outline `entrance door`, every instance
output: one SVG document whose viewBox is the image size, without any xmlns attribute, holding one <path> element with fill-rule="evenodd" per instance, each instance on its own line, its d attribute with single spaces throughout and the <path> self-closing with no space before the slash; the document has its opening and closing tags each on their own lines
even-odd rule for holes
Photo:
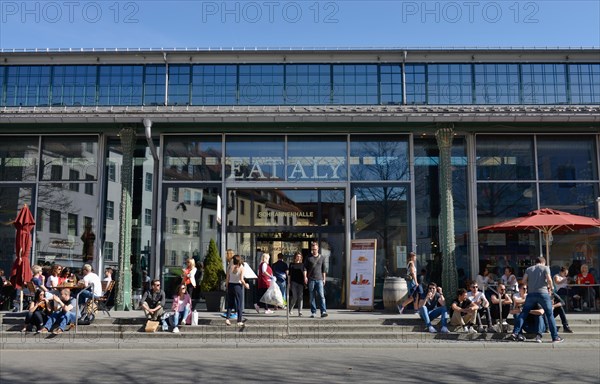
<svg viewBox="0 0 600 384">
<path fill-rule="evenodd" d="M 320 244 L 321 253 L 325 258 L 327 272 L 326 297 L 328 308 L 339 308 L 344 306 L 342 291 L 344 285 L 345 257 L 344 206 L 344 190 L 340 189 L 306 190 L 263 189 L 257 190 L 229 190 L 227 194 L 227 248 L 245 257 L 247 261 L 256 272 L 262 253 L 267 252 L 271 257 L 271 262 L 275 262 L 279 253 L 284 254 L 284 260 L 288 263 L 292 262 L 294 252 L 300 251 L 306 259 L 309 254 L 311 240 Z"/>
</svg>

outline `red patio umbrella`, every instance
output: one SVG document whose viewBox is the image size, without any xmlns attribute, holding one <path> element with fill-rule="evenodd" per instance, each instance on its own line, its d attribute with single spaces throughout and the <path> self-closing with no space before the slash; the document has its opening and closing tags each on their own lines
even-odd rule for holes
<svg viewBox="0 0 600 384">
<path fill-rule="evenodd" d="M 15 249 L 16 253 L 16 258 L 12 267 L 10 281 L 16 289 L 22 289 L 31 280 L 32 275 L 29 257 L 32 243 L 31 236 L 31 232 L 35 224 L 33 217 L 26 203 L 18 213 L 17 217 L 13 223 L 16 229 Z"/>
<path fill-rule="evenodd" d="M 546 255 L 547 265 L 550 265 L 550 261 L 549 244 L 552 233 L 556 231 L 573 231 L 581 229 L 596 227 L 600 227 L 600 220 L 588 217 L 576 215 L 570 213 L 543 207 L 542 209 L 531 211 L 527 215 L 513 219 L 480 228 L 479 231 L 513 231 L 532 230 L 536 229 L 540 231 L 544 234 L 546 245 Z"/>
</svg>

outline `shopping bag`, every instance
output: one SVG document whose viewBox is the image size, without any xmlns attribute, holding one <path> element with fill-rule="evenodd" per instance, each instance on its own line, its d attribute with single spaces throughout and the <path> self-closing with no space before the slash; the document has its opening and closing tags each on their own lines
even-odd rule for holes
<svg viewBox="0 0 600 384">
<path fill-rule="evenodd" d="M 262 302 L 269 305 L 282 307 L 284 304 L 283 297 L 281 291 L 277 285 L 272 283 L 263 296 L 261 297 L 260 302 Z"/>
<path fill-rule="evenodd" d="M 148 320 L 145 327 L 145 332 L 152 333 L 152 332 L 156 332 L 159 326 L 159 322 L 157 321 Z"/>
</svg>

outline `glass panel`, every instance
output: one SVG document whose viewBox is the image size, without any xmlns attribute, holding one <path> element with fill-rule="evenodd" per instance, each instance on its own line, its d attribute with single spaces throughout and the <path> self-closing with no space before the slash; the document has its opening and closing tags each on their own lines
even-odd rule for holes
<svg viewBox="0 0 600 384">
<path fill-rule="evenodd" d="M 479 261 L 481 269 L 487 267 L 490 273 L 500 277 L 507 265 L 514 268 L 517 275 L 522 276 L 523 269 L 529 266 L 532 259 L 540 254 L 539 241 L 537 231 L 531 232 L 517 232 L 479 233 Z M 482 227 L 524 215 L 536 208 L 537 200 L 535 184 L 529 183 L 477 183 L 477 204 L 478 226 Z"/>
<path fill-rule="evenodd" d="M 380 81 L 381 93 L 381 104 L 402 104 L 402 84 L 401 65 L 397 64 L 392 65 L 381 65 L 380 68 L 381 77 Z"/>
<path fill-rule="evenodd" d="M 306 64 L 291 64 L 286 66 L 286 104 L 301 105 L 330 104 L 331 82 L 330 72 L 331 68 L 330 65 Z"/>
<path fill-rule="evenodd" d="M 39 139 L 36 137 L 23 137 L 15 138 L 3 136 L 0 139 L 0 181 L 32 181 L 36 180 Z"/>
<path fill-rule="evenodd" d="M 408 226 L 409 217 L 408 198 L 408 187 L 401 186 L 389 187 L 372 186 L 374 187 L 354 187 L 351 193 L 357 197 L 357 220 L 354 226 L 354 239 L 377 239 L 375 299 L 382 299 L 383 280 L 387 273 L 400 275 L 399 269 L 405 267 L 408 248 L 409 235 Z"/>
<path fill-rule="evenodd" d="M 553 104 L 566 103 L 567 99 L 566 90 L 566 65 L 562 64 L 521 64 L 522 80 L 522 104 Z"/>
<path fill-rule="evenodd" d="M 165 105 L 165 66 L 161 65 L 148 65 L 145 67 L 144 90 L 144 105 Z"/>
<path fill-rule="evenodd" d="M 145 139 L 140 138 L 135 144 L 133 156 L 133 180 L 132 203 L 132 230 L 131 245 L 132 283 L 134 288 L 141 288 L 142 271 L 149 268 L 150 248 L 154 241 L 152 235 L 152 227 L 144 225 L 146 212 L 152 209 L 152 202 L 153 192 L 145 189 L 145 175 L 154 173 L 154 161 Z M 112 247 L 116 256 L 111 258 L 109 253 L 104 259 L 104 265 L 117 268 L 120 245 L 120 228 L 121 224 L 120 211 L 122 193 L 121 188 L 121 175 L 123 164 L 123 149 L 119 140 L 109 140 L 107 147 L 107 166 L 103 172 L 108 173 L 112 167 L 117 175 L 116 181 L 107 180 L 106 194 L 103 200 L 106 215 L 104 224 L 105 238 L 101 248 Z M 106 242 L 111 243 L 106 246 Z"/>
<path fill-rule="evenodd" d="M 571 64 L 568 66 L 569 74 L 569 82 L 571 99 L 571 103 L 576 104 L 596 104 L 600 103 L 600 64 Z"/>
<path fill-rule="evenodd" d="M 540 180 L 598 180 L 598 175 L 597 165 L 598 163 L 598 154 L 595 147 L 595 136 L 538 136 L 537 141 L 538 167 L 539 176 Z M 565 184 L 570 186 L 573 184 Z"/>
<path fill-rule="evenodd" d="M 35 209 L 32 205 L 32 193 L 33 187 L 26 186 L 20 187 L 16 187 L 0 186 L 0 222 L 7 225 L 0 225 L 0 266 L 5 272 L 5 277 L 9 278 L 12 265 L 16 257 L 15 250 L 15 227 L 9 223 L 14 221 L 20 209 L 27 203 L 30 207 L 33 216 L 36 214 Z M 36 259 L 34 254 L 33 259 Z"/>
<path fill-rule="evenodd" d="M 52 106 L 60 106 L 64 105 L 69 106 L 96 105 L 96 92 L 97 66 L 89 66 L 78 65 L 74 66 L 53 66 L 54 74 L 52 80 Z"/>
<path fill-rule="evenodd" d="M 406 75 L 405 74 L 407 104 L 426 104 L 426 66 L 417 64 L 414 65 L 410 64 L 405 65 Z"/>
<path fill-rule="evenodd" d="M 6 82 L 6 77 L 5 75 L 7 67 L 5 65 L 4 67 L 0 67 L 0 106 L 6 106 L 6 94 L 5 90 Z"/>
<path fill-rule="evenodd" d="M 70 176 L 76 174 L 79 176 L 79 180 L 85 180 L 89 179 L 88 175 L 92 177 L 94 181 L 97 177 L 98 139 L 96 136 L 79 137 L 75 136 L 67 137 L 51 137 L 44 137 L 42 141 L 42 161 L 43 165 L 41 179 L 57 181 L 64 180 L 69 180 Z M 72 170 L 78 173 L 69 172 Z"/>
<path fill-rule="evenodd" d="M 475 104 L 519 104 L 519 76 L 517 64 L 474 64 L 475 78 Z"/>
<path fill-rule="evenodd" d="M 49 184 L 40 184 L 38 194 L 38 212 L 40 225 L 36 225 L 36 240 L 38 248 L 38 256 L 40 263 L 57 263 L 64 266 L 80 268 L 86 262 L 93 262 L 97 256 L 97 245 L 95 241 L 97 210 L 97 195 L 84 193 L 84 184 L 79 184 L 79 188 L 70 188 L 74 183 L 53 183 Z M 86 229 L 86 217 L 89 224 L 91 217 L 91 226 Z"/>
<path fill-rule="evenodd" d="M 138 65 L 133 66 L 117 65 L 105 65 L 99 67 L 99 81 L 98 79 L 99 98 L 98 105 L 142 105 L 143 75 L 144 66 Z"/>
<path fill-rule="evenodd" d="M 348 104 L 352 105 L 367 104 L 378 104 L 378 84 L 377 65 L 367 65 L 363 64 L 351 65 L 333 65 L 333 104 Z"/>
<path fill-rule="evenodd" d="M 580 230 L 572 232 L 558 233 L 553 234 L 552 241 L 550 248 L 550 258 L 551 270 L 553 274 L 558 272 L 563 265 L 569 267 L 569 276 L 574 277 L 575 271 L 579 272 L 581 264 L 587 264 L 592 275 L 597 279 L 598 277 L 598 268 L 600 261 L 600 254 L 597 249 L 600 249 L 600 240 L 595 229 L 589 230 Z"/>
<path fill-rule="evenodd" d="M 598 183 L 572 183 L 539 183 L 540 203 L 540 207 L 549 207 L 579 215 L 593 217 L 597 217 L 595 203 L 596 198 L 600 196 L 598 192 Z"/>
<path fill-rule="evenodd" d="M 228 194 L 227 223 L 231 226 L 276 226 L 281 231 L 303 230 L 298 227 L 328 226 L 337 231 L 343 231 L 344 215 L 344 190 L 294 190 L 264 189 L 262 190 L 231 190 Z"/>
<path fill-rule="evenodd" d="M 181 281 L 181 272 L 185 262 L 190 257 L 194 258 L 198 265 L 205 258 L 210 240 L 214 239 L 218 244 L 219 232 L 218 225 L 216 221 L 217 209 L 217 197 L 220 188 L 187 188 L 192 199 L 189 204 L 184 201 L 184 188 L 178 188 L 176 199 L 172 198 L 176 189 L 168 186 L 165 190 L 162 215 L 164 247 L 163 252 L 163 258 L 165 290 L 169 296 L 176 292 L 176 287 Z"/>
<path fill-rule="evenodd" d="M 279 105 L 284 104 L 284 75 L 284 65 L 239 65 L 239 105 Z"/>
<path fill-rule="evenodd" d="M 346 136 L 321 136 L 317 137 L 303 136 L 289 136 L 288 140 L 287 177 L 288 181 L 296 181 L 300 182 L 309 181 L 318 181 L 322 182 L 333 181 L 343 181 L 347 179 L 347 167 L 346 167 L 347 147 Z"/>
<path fill-rule="evenodd" d="M 429 64 L 428 69 L 427 86 L 428 104 L 472 104 L 472 89 L 471 66 L 467 64 Z"/>
<path fill-rule="evenodd" d="M 350 171 L 352 180 L 410 180 L 408 154 L 408 140 L 407 136 L 378 135 L 377 140 L 373 140 L 371 136 L 351 135 L 350 152 Z"/>
<path fill-rule="evenodd" d="M 275 181 L 284 179 L 284 157 L 285 151 L 284 136 L 226 136 L 226 143 L 225 174 L 228 180 L 235 181 Z"/>
<path fill-rule="evenodd" d="M 216 135 L 212 136 L 169 136 L 165 137 L 164 161 L 163 180 L 194 180 L 217 181 L 222 179 L 222 167 L 221 163 L 222 153 L 222 147 L 221 136 Z"/>
<path fill-rule="evenodd" d="M 170 65 L 169 70 L 168 105 L 189 105 L 190 101 L 190 81 L 191 67 L 188 65 Z"/>
<path fill-rule="evenodd" d="M 441 283 L 440 225 L 438 219 L 440 215 L 439 170 L 439 149 L 435 139 L 415 139 L 414 144 L 415 168 L 415 200 L 416 222 L 415 227 L 416 237 L 417 269 L 426 269 L 426 280 Z M 454 218 L 455 244 L 455 254 L 461 288 L 470 275 L 470 262 L 468 233 L 469 229 L 468 211 L 466 143 L 463 138 L 458 137 L 453 140 L 451 161 L 452 169 L 452 183 Z"/>
<path fill-rule="evenodd" d="M 318 191 L 314 190 L 263 190 L 254 192 L 249 191 L 253 196 L 254 226 L 277 226 L 282 230 L 291 230 L 295 227 L 318 226 L 321 224 L 318 205 L 319 199 Z"/>
<path fill-rule="evenodd" d="M 192 68 L 192 105 L 237 105 L 237 65 L 194 65 Z"/>
<path fill-rule="evenodd" d="M 7 70 L 6 85 L 6 106 L 49 106 L 50 84 L 52 66 L 9 66 Z"/>
<path fill-rule="evenodd" d="M 535 179 L 534 170 L 533 147 L 532 136 L 500 136 L 476 135 L 477 180 L 530 180 Z"/>
</svg>

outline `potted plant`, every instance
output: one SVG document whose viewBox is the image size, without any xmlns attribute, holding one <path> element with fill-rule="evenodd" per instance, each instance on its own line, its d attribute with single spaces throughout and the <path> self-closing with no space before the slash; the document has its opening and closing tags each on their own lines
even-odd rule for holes
<svg viewBox="0 0 600 384">
<path fill-rule="evenodd" d="M 212 312 L 217 312 L 223 310 L 225 293 L 224 291 L 225 273 L 223 269 L 222 261 L 217 248 L 215 241 L 211 238 L 209 245 L 207 254 L 204 261 L 204 270 L 200 287 L 202 293 L 206 301 L 207 311 Z"/>
</svg>

